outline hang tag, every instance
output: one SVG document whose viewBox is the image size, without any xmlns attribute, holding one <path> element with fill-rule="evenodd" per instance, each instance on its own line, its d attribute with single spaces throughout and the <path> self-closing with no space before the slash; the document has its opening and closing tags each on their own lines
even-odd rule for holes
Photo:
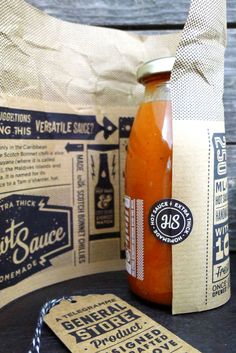
<svg viewBox="0 0 236 353">
<path fill-rule="evenodd" d="M 166 352 L 171 353 L 200 353 L 200 352 L 166 329 L 115 295 L 110 294 L 102 295 L 74 296 L 74 302 L 63 301 L 58 305 L 52 308 L 50 312 L 46 315 L 44 319 L 47 324 L 54 332 L 72 353 L 84 352 L 93 353 L 162 353 Z"/>
</svg>

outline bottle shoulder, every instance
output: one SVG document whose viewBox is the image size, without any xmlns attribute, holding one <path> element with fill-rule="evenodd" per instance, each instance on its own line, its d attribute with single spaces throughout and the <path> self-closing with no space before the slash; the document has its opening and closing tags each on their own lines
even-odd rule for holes
<svg viewBox="0 0 236 353">
<path fill-rule="evenodd" d="M 129 151 L 137 151 L 134 153 L 140 153 L 141 155 L 154 153 L 155 154 L 159 153 L 158 151 L 166 145 L 171 149 L 172 143 L 172 117 L 171 106 L 170 102 L 166 101 L 157 102 L 143 103 L 140 107 L 135 119 L 131 132 L 129 143 Z"/>
<path fill-rule="evenodd" d="M 138 129 L 143 131 L 141 132 L 149 134 L 153 131 L 160 130 L 160 131 L 164 128 L 168 130 L 172 128 L 172 118 L 171 101 L 154 101 L 152 102 L 145 102 L 141 103 L 136 115 L 132 129 L 132 131 Z"/>
</svg>

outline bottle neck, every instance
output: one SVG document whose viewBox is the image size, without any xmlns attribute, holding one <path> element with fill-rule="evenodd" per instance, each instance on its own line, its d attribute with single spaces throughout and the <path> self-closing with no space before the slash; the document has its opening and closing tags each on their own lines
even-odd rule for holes
<svg viewBox="0 0 236 353">
<path fill-rule="evenodd" d="M 171 96 L 170 91 L 170 73 L 165 73 L 167 74 L 163 74 L 149 77 L 146 81 L 143 82 L 145 86 L 145 89 L 144 102 L 163 101 L 170 101 Z"/>
<path fill-rule="evenodd" d="M 170 84 L 168 83 L 164 83 L 162 84 L 158 84 L 153 87 L 146 86 L 145 90 L 144 101 L 145 103 L 149 102 L 158 101 L 170 101 L 170 96 L 171 98 L 170 91 Z"/>
<path fill-rule="evenodd" d="M 100 164 L 99 173 L 99 177 L 103 179 L 109 179 L 109 174 L 108 163 L 107 154 L 100 154 Z"/>
</svg>

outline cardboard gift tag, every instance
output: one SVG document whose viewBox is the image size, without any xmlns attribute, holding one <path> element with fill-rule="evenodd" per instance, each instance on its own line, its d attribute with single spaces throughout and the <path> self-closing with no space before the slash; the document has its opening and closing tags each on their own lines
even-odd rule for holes
<svg viewBox="0 0 236 353">
<path fill-rule="evenodd" d="M 143 352 L 150 353 L 162 353 L 167 352 L 172 353 L 176 352 L 181 353 L 200 353 L 199 351 L 188 344 L 168 330 L 145 315 L 115 295 L 110 294 L 102 295 L 74 296 L 74 302 L 63 301 L 58 305 L 52 308 L 49 314 L 44 319 L 47 324 L 67 347 L 73 353 L 83 352 L 96 353 L 139 353 Z"/>
</svg>

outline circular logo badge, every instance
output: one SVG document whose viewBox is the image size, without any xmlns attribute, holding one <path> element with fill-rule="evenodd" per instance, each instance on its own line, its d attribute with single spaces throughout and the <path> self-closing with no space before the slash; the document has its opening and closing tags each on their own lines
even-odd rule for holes
<svg viewBox="0 0 236 353">
<path fill-rule="evenodd" d="M 193 217 L 191 212 L 189 208 L 183 203 L 177 200 L 173 199 L 163 199 L 158 202 L 154 205 L 150 211 L 149 218 L 149 224 L 152 231 L 155 236 L 162 241 L 169 244 L 173 245 L 178 244 L 184 241 L 190 234 L 192 230 L 193 224 Z"/>
</svg>

